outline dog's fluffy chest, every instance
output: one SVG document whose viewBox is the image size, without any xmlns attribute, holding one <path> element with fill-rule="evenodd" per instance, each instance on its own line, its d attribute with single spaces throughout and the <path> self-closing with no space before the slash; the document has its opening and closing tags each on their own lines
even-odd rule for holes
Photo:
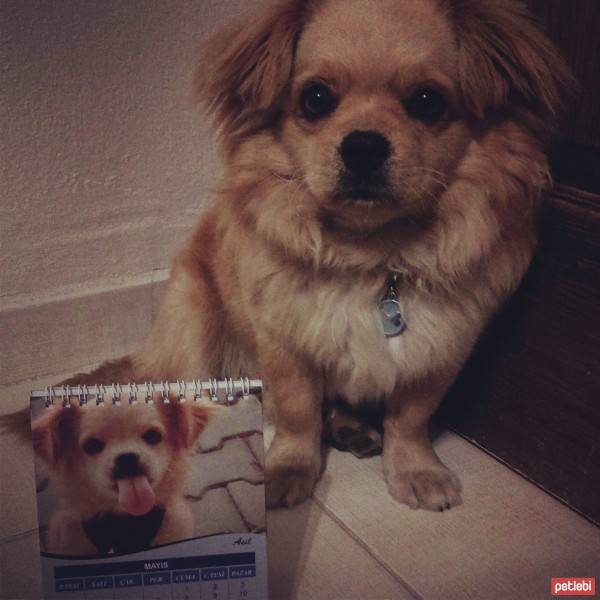
<svg viewBox="0 0 600 600">
<path fill-rule="evenodd" d="M 456 347 L 473 337 L 466 315 L 455 305 L 410 287 L 400 286 L 397 298 L 402 315 L 406 322 L 406 329 L 396 337 L 386 338 L 378 305 L 385 294 L 385 277 L 367 280 L 353 280 L 344 284 L 334 278 L 327 280 L 304 280 L 293 285 L 282 276 L 274 276 L 261 296 L 268 299 L 268 306 L 263 306 L 264 326 L 280 339 L 285 339 L 326 374 L 328 396 L 340 394 L 352 401 L 380 398 L 389 395 L 397 383 L 410 381 L 444 367 L 451 355 L 457 356 Z"/>
</svg>

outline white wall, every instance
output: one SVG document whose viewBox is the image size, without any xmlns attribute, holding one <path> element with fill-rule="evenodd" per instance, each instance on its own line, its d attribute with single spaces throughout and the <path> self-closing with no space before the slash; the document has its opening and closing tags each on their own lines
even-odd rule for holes
<svg viewBox="0 0 600 600">
<path fill-rule="evenodd" d="M 141 1 L 45 0 L 3 0 L 1 22 L 5 40 L 0 68 L 2 75 L 2 252 L 0 295 L 5 302 L 18 301 L 22 296 L 39 295 L 65 287 L 138 274 L 167 266 L 174 251 L 208 201 L 213 180 L 212 147 L 202 117 L 192 99 L 190 82 L 202 37 L 243 2 L 194 0 Z"/>
<path fill-rule="evenodd" d="M 5 351 L 10 340 L 22 335 L 22 312 L 27 306 L 38 307 L 69 298 L 126 286 L 163 277 L 171 259 L 210 200 L 216 177 L 213 147 L 206 121 L 191 97 L 191 81 L 202 38 L 249 3 L 239 0 L 4 0 L 0 4 L 1 49 L 0 120 L 0 210 L 0 321 L 10 322 L 11 331 L 1 331 Z M 38 335 L 54 335 L 59 320 L 55 316 L 52 323 L 39 322 Z"/>
</svg>

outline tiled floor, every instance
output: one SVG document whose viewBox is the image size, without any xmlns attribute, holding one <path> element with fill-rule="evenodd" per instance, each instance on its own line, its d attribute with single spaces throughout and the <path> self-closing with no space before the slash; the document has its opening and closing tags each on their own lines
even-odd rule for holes
<svg viewBox="0 0 600 600">
<path fill-rule="evenodd" d="M 550 598 L 550 578 L 554 576 L 595 576 L 600 583 L 600 530 L 496 461 L 453 434 L 446 433 L 437 438 L 436 447 L 442 459 L 462 477 L 464 505 L 442 514 L 411 510 L 394 502 L 388 495 L 382 477 L 379 457 L 361 460 L 333 450 L 328 454 L 326 471 L 311 500 L 296 509 L 272 511 L 268 519 L 272 599 L 376 600 L 421 598 L 430 599 L 532 600 Z M 0 437 L 2 483 L 0 537 L 1 599 L 39 598 L 37 523 L 31 450 L 11 436 Z M 1 389 L 0 415 L 27 404 L 28 390 L 48 384 L 42 380 Z M 247 490 L 236 490 L 240 497 L 247 499 Z"/>
</svg>

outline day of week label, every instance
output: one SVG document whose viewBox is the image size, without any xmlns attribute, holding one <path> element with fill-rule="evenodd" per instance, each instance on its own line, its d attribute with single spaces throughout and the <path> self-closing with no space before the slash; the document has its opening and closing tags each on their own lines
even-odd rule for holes
<svg viewBox="0 0 600 600">
<path fill-rule="evenodd" d="M 86 578 L 85 583 L 86 590 L 90 590 L 107 589 L 113 587 L 113 578 L 109 576 L 104 577 Z"/>
<path fill-rule="evenodd" d="M 248 578 L 256 576 L 256 571 L 255 566 L 248 566 L 244 567 L 229 567 L 229 578 Z"/>
<path fill-rule="evenodd" d="M 172 573 L 173 579 L 173 583 L 184 583 L 198 581 L 200 577 L 199 570 L 189 570 L 187 571 L 175 571 Z"/>
<path fill-rule="evenodd" d="M 210 569 L 202 569 L 202 580 L 207 581 L 221 579 L 227 579 L 227 568 L 212 568 Z"/>
<path fill-rule="evenodd" d="M 83 590 L 83 579 L 74 579 L 70 580 L 55 580 L 55 588 L 56 592 L 60 592 L 77 591 Z"/>
<path fill-rule="evenodd" d="M 142 575 L 133 574 L 131 575 L 121 575 L 115 576 L 115 584 L 117 588 L 140 586 L 142 585 Z"/>
<path fill-rule="evenodd" d="M 171 584 L 171 572 L 156 572 L 158 573 L 146 574 L 144 576 L 144 585 L 146 586 L 164 584 Z"/>
</svg>

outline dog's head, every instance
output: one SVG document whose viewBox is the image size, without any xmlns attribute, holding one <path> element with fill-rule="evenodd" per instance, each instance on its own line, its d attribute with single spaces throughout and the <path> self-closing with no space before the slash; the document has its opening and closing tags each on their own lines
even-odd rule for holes
<svg viewBox="0 0 600 600">
<path fill-rule="evenodd" d="M 214 409 L 202 404 L 173 402 L 165 404 L 161 402 L 154 405 L 139 404 L 108 407 L 89 405 L 81 408 L 76 404 L 50 408 L 32 425 L 34 449 L 58 480 L 68 504 L 86 514 L 93 514 L 106 511 L 123 512 L 136 515 L 148 513 L 156 504 L 164 504 L 177 492 L 184 474 L 186 452 L 195 442 L 205 427 Z"/>
<path fill-rule="evenodd" d="M 221 130 L 225 151 L 232 154 L 242 141 L 261 131 L 271 132 L 293 166 L 280 176 L 300 180 L 312 200 L 334 215 L 353 214 L 376 226 L 389 220 L 429 213 L 467 150 L 490 125 L 512 117 L 539 133 L 552 120 L 559 106 L 560 88 L 571 79 L 555 50 L 518 2 L 509 0 L 288 0 L 270 5 L 259 19 L 247 20 L 224 31 L 210 41 L 199 74 L 199 91 L 206 104 L 213 110 Z"/>
</svg>

